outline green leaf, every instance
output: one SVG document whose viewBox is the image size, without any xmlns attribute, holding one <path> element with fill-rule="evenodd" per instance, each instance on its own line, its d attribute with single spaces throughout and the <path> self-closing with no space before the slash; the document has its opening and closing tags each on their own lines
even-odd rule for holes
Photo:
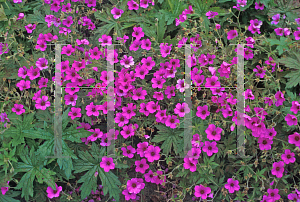
<svg viewBox="0 0 300 202">
<path fill-rule="evenodd" d="M 82 176 L 78 182 L 79 183 L 83 183 L 80 189 L 82 191 L 81 194 L 81 199 L 83 199 L 90 195 L 91 194 L 91 190 L 96 191 L 97 185 L 97 177 L 94 175 L 97 170 L 98 166 L 96 165 L 86 173 Z"/>
<path fill-rule="evenodd" d="M 15 197 L 16 197 L 20 195 L 22 193 L 19 191 L 13 191 L 9 190 L 5 195 L 0 194 L 0 202 L 20 202 L 19 200 L 12 198 Z"/>
<path fill-rule="evenodd" d="M 99 165 L 98 170 L 98 172 L 100 177 L 103 184 L 103 192 L 105 196 L 109 191 L 110 198 L 112 197 L 117 201 L 119 201 L 119 198 L 120 190 L 118 186 L 122 185 L 121 184 L 121 183 L 116 175 L 114 175 L 111 171 L 109 172 L 105 172 Z"/>
<path fill-rule="evenodd" d="M 178 154 L 182 151 L 183 147 L 182 145 L 183 139 L 179 136 L 182 136 L 183 130 L 184 129 L 171 129 L 168 127 L 160 125 L 156 125 L 155 127 L 159 129 L 158 133 L 151 141 L 156 143 L 163 142 L 161 146 L 162 152 L 168 155 L 171 151 L 172 145 L 174 148 L 174 150 L 176 154 Z"/>
<path fill-rule="evenodd" d="M 79 158 L 81 159 L 74 160 L 74 165 L 75 173 L 80 173 L 84 171 L 89 170 L 85 175 L 81 177 L 78 183 L 83 183 L 80 189 L 81 191 L 81 198 L 83 199 L 89 195 L 90 195 L 91 191 L 97 189 L 97 177 L 93 174 L 97 171 L 100 178 L 102 182 L 104 195 L 109 193 L 110 197 L 114 197 L 115 200 L 119 201 L 119 195 L 121 192 L 118 186 L 122 184 L 118 179 L 118 177 L 113 174 L 112 171 L 106 172 L 100 166 L 100 162 L 102 161 L 102 157 L 105 153 L 105 149 L 103 146 L 99 152 L 98 146 L 93 142 L 92 144 L 93 156 L 88 152 L 79 151 Z"/>
<path fill-rule="evenodd" d="M 266 41 L 270 43 L 272 47 L 274 45 L 279 45 L 275 48 L 278 50 L 279 55 L 282 55 L 284 51 L 290 50 L 289 49 L 289 47 L 288 46 L 293 43 L 293 41 L 289 41 L 288 43 L 287 38 L 283 37 L 280 37 L 280 40 L 274 39 L 267 39 Z M 264 41 L 263 44 L 265 43 Z M 283 50 L 284 49 L 286 50 Z"/>
<path fill-rule="evenodd" d="M 4 9 L 2 5 L 0 7 L 0 21 L 8 21 L 8 20 L 4 11 Z"/>
<path fill-rule="evenodd" d="M 165 15 L 163 14 L 161 14 L 158 19 L 158 26 L 157 33 L 158 39 L 158 43 L 161 43 L 163 39 L 166 29 L 167 29 L 165 19 Z"/>
<path fill-rule="evenodd" d="M 35 22 L 43 24 L 47 22 L 45 22 L 45 17 L 39 12 L 41 11 L 35 10 L 34 9 L 34 14 L 28 14 L 28 16 L 26 18 L 27 21 L 32 24 L 33 23 L 37 23 Z"/>
<path fill-rule="evenodd" d="M 18 162 L 15 168 L 17 173 L 18 172 L 26 172 L 22 177 L 16 188 L 17 189 L 21 189 L 22 187 L 22 197 L 26 196 L 25 197 L 26 200 L 29 200 L 29 196 L 33 197 L 33 182 L 35 178 L 35 176 L 40 184 L 44 183 L 44 182 L 49 186 L 55 189 L 55 184 L 54 179 L 50 176 L 55 174 L 56 173 L 52 171 L 43 167 L 46 160 L 45 161 L 45 156 L 36 151 L 32 148 L 29 154 L 28 149 L 26 146 L 21 152 L 20 157 L 24 163 L 20 162 Z"/>
<path fill-rule="evenodd" d="M 288 78 L 288 82 L 286 84 L 286 88 L 291 88 L 297 86 L 300 82 L 299 77 L 300 79 L 300 65 L 299 67 L 300 61 L 300 53 L 298 52 L 293 54 L 295 55 L 295 57 L 291 57 L 292 55 L 290 57 L 282 58 L 279 59 L 278 62 L 283 63 L 285 66 L 290 68 L 291 69 L 289 73 L 284 76 L 286 78 Z"/>
<path fill-rule="evenodd" d="M 150 38 L 153 37 L 157 40 L 156 31 L 155 33 L 156 27 L 154 26 L 148 26 L 148 25 L 144 23 L 140 23 L 140 27 L 141 27 L 146 36 Z"/>
<path fill-rule="evenodd" d="M 24 115 L 23 121 L 22 122 L 19 115 L 16 119 L 14 118 L 10 119 L 14 124 L 17 127 L 11 127 L 3 133 L 4 136 L 13 138 L 12 142 L 12 146 L 16 146 L 20 144 L 25 143 L 24 136 L 25 138 L 24 130 L 26 130 L 30 129 L 35 113 L 32 113 L 28 115 Z"/>
</svg>

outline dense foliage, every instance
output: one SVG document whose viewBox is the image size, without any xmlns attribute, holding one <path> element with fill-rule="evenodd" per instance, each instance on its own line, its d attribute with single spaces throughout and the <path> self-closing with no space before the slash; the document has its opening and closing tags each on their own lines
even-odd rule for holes
<svg viewBox="0 0 300 202">
<path fill-rule="evenodd" d="M 0 146 L 0 202 L 31 201 L 174 201 L 300 201 L 300 195 L 300 128 L 299 123 L 300 99 L 300 3 L 293 0 L 218 0 L 139 0 L 99 0 L 29 0 L 0 0 Z M 240 114 L 237 109 L 238 51 L 244 51 L 244 113 Z M 245 124 L 244 148 L 237 147 L 237 128 Z M 56 109 L 59 92 L 55 92 L 61 83 L 61 115 Z M 188 138 L 186 123 L 190 116 L 192 120 L 191 134 Z M 107 131 L 107 123 L 112 120 L 115 124 L 112 130 Z M 109 155 L 107 149 L 113 145 L 115 155 Z M 192 148 L 185 154 L 186 141 Z M 191 105 L 186 103 L 187 95 L 191 95 Z M 239 157 L 239 151 L 244 149 L 245 155 Z M 115 71 L 107 71 L 109 66 L 113 66 Z M 61 55 L 56 54 L 60 43 Z M 191 86 L 188 82 L 186 78 L 191 78 Z M 243 49 L 237 44 L 245 44 Z M 189 46 L 191 54 L 187 54 Z M 111 120 L 110 111 L 114 116 Z"/>
</svg>

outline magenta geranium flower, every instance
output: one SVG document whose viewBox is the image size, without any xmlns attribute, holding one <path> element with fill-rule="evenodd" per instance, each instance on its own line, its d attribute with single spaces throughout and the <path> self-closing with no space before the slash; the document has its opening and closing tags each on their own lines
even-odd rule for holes
<svg viewBox="0 0 300 202">
<path fill-rule="evenodd" d="M 129 68 L 130 66 L 134 65 L 134 61 L 132 56 L 129 56 L 129 57 L 126 55 L 124 55 L 124 57 L 121 61 L 120 59 L 120 64 L 124 66 L 125 68 Z"/>
<path fill-rule="evenodd" d="M 91 115 L 95 116 L 99 116 L 99 111 L 101 107 L 100 105 L 94 105 L 94 103 L 92 102 L 88 105 L 87 105 L 85 109 L 87 110 L 86 114 L 88 115 L 86 116 L 93 116 Z"/>
<path fill-rule="evenodd" d="M 99 128 L 95 128 L 95 129 L 88 130 L 91 132 L 95 132 L 90 136 L 86 138 L 88 139 L 86 140 L 94 142 L 95 141 L 99 138 L 102 138 L 104 135 L 102 131 L 101 132 Z"/>
<path fill-rule="evenodd" d="M 201 148 L 194 147 L 190 150 L 189 150 L 186 156 L 186 158 L 191 158 L 198 159 L 200 156 L 201 152 Z"/>
<path fill-rule="evenodd" d="M 294 31 L 294 34 L 293 32 L 295 39 L 296 40 L 300 40 L 300 31 Z"/>
<path fill-rule="evenodd" d="M 214 153 L 218 153 L 218 149 L 217 144 L 215 141 L 213 142 L 206 141 L 204 147 L 203 146 L 202 150 L 207 153 L 208 156 L 212 156 Z"/>
<path fill-rule="evenodd" d="M 147 51 L 151 50 L 151 43 L 150 39 L 143 39 L 141 42 L 141 48 L 145 50 L 149 50 Z"/>
<path fill-rule="evenodd" d="M 219 141 L 221 138 L 222 129 L 218 127 L 217 128 L 214 124 L 210 124 L 206 130 L 205 131 L 207 134 L 207 138 L 210 140 L 214 140 Z"/>
<path fill-rule="evenodd" d="M 119 124 L 118 125 L 119 127 L 123 127 L 125 124 L 129 123 L 129 120 L 121 113 L 117 113 L 115 118 L 115 122 Z"/>
<path fill-rule="evenodd" d="M 227 181 L 227 185 L 226 183 L 224 187 L 227 189 L 228 189 L 229 193 L 234 193 L 234 192 L 239 190 L 240 189 L 239 182 L 238 180 L 234 180 L 231 178 L 230 177 Z"/>
<path fill-rule="evenodd" d="M 48 79 L 46 78 L 41 78 L 38 83 L 39 87 L 40 88 L 47 87 Z"/>
<path fill-rule="evenodd" d="M 271 146 L 273 142 L 271 139 L 263 137 L 259 137 L 258 141 L 260 150 L 270 150 L 271 148 Z"/>
<path fill-rule="evenodd" d="M 292 101 L 292 107 L 290 108 L 290 112 L 291 111 L 295 114 L 299 113 L 297 112 L 300 111 L 300 105 L 298 101 Z"/>
<path fill-rule="evenodd" d="M 75 48 L 71 47 L 73 46 L 69 44 L 69 45 L 62 47 L 62 51 L 61 54 L 66 54 L 67 56 L 71 56 L 72 53 L 75 52 Z"/>
<path fill-rule="evenodd" d="M 208 194 L 212 193 L 211 192 L 211 188 L 209 187 L 204 187 L 204 186 L 200 184 L 201 185 L 196 185 L 194 189 L 195 191 L 195 193 L 194 193 L 196 197 L 201 197 L 201 199 L 206 199 Z"/>
<path fill-rule="evenodd" d="M 136 199 L 136 194 L 135 193 L 131 193 L 127 190 L 129 189 L 126 189 L 122 191 L 122 193 L 125 197 L 125 200 Z"/>
<path fill-rule="evenodd" d="M 58 186 L 55 182 L 56 190 L 54 190 L 50 187 L 51 186 L 47 187 L 47 192 L 46 190 L 47 194 L 47 197 L 51 199 L 55 197 L 59 197 L 60 193 L 62 190 L 62 186 Z"/>
<path fill-rule="evenodd" d="M 94 47 L 94 48 L 89 50 L 91 60 L 92 59 L 99 60 L 102 55 L 103 57 L 103 53 L 97 48 L 99 47 Z"/>
<path fill-rule="evenodd" d="M 77 117 L 81 117 L 81 113 L 79 112 L 81 112 L 81 108 L 78 108 L 72 107 L 70 113 L 69 111 L 68 116 L 71 116 L 72 121 L 73 120 Z"/>
<path fill-rule="evenodd" d="M 227 35 L 227 39 L 230 40 L 235 38 L 239 35 L 238 34 L 237 30 L 232 30 L 228 32 Z"/>
<path fill-rule="evenodd" d="M 206 14 L 206 15 L 208 18 L 209 19 L 214 18 L 217 14 L 218 16 L 218 12 L 208 11 Z"/>
<path fill-rule="evenodd" d="M 171 43 L 169 47 L 168 43 L 164 44 L 165 43 L 161 43 L 160 46 L 160 51 L 163 58 L 164 58 L 168 55 L 170 55 L 170 52 L 172 48 L 171 49 L 172 45 Z"/>
<path fill-rule="evenodd" d="M 36 28 L 36 24 L 29 24 L 25 26 L 25 28 L 27 32 L 28 33 L 32 33 L 35 28 Z"/>
<path fill-rule="evenodd" d="M 121 9 L 119 9 L 115 7 L 111 10 L 111 14 L 113 15 L 114 19 L 117 19 L 121 17 L 121 15 L 125 12 Z"/>
<path fill-rule="evenodd" d="M 128 107 L 124 107 L 122 108 L 123 114 L 127 119 L 131 119 L 132 117 L 136 115 L 137 114 L 133 111 L 136 109 L 136 105 L 132 104 L 134 103 L 130 103 L 126 106 Z"/>
<path fill-rule="evenodd" d="M 68 16 L 67 18 L 62 21 L 62 24 L 67 27 L 70 27 L 73 23 L 73 19 L 72 21 L 73 17 L 72 16 Z"/>
<path fill-rule="evenodd" d="M 195 172 L 197 168 L 197 166 L 196 166 L 198 162 L 198 160 L 193 158 L 184 158 L 184 162 L 183 166 L 185 169 L 189 169 L 191 172 Z"/>
<path fill-rule="evenodd" d="M 127 188 L 130 193 L 138 194 L 145 186 L 144 182 L 143 184 L 143 179 L 141 178 L 132 178 L 132 179 L 127 181 Z"/>
<path fill-rule="evenodd" d="M 281 36 L 283 36 L 284 32 L 283 28 L 278 28 L 274 29 L 274 30 L 276 34 L 276 35 Z"/>
<path fill-rule="evenodd" d="M 132 36 L 136 38 L 136 40 L 140 40 L 143 36 L 144 38 L 144 33 L 141 27 L 134 27 L 133 30 Z"/>
<path fill-rule="evenodd" d="M 40 70 L 41 69 L 37 68 L 34 69 L 32 65 L 29 70 L 27 75 L 28 75 L 30 80 L 33 80 L 39 77 L 40 75 Z"/>
<path fill-rule="evenodd" d="M 264 4 L 260 2 L 258 3 L 259 2 L 255 2 L 255 9 L 258 10 L 258 9 L 263 10 L 264 8 Z"/>
<path fill-rule="evenodd" d="M 60 0 L 53 0 L 53 3 L 51 5 L 50 10 L 57 12 L 59 11 L 61 7 L 60 6 L 60 2 L 61 4 Z M 49 1 L 49 5 L 51 2 L 52 1 Z"/>
<path fill-rule="evenodd" d="M 71 5 L 71 3 L 67 3 L 66 5 L 62 5 L 62 12 L 67 12 L 65 13 L 72 12 Z"/>
<path fill-rule="evenodd" d="M 18 76 L 24 79 L 25 79 L 29 70 L 30 69 L 28 69 L 24 66 L 22 67 L 20 67 L 18 71 Z"/>
<path fill-rule="evenodd" d="M 292 133 L 294 134 L 288 136 L 289 141 L 288 139 L 288 141 L 290 144 L 294 144 L 299 147 L 300 147 L 300 134 L 296 132 Z"/>
<path fill-rule="evenodd" d="M 280 18 L 280 14 L 277 14 L 272 17 L 273 21 L 270 23 L 275 25 L 279 23 Z"/>
<path fill-rule="evenodd" d="M 20 82 L 16 84 L 17 88 L 18 86 L 21 91 L 31 88 L 30 87 L 30 81 L 21 80 Z"/>
<path fill-rule="evenodd" d="M 165 94 L 166 94 L 168 99 L 171 99 L 172 96 L 175 96 L 175 87 L 173 86 L 167 86 L 166 91 L 165 89 Z"/>
<path fill-rule="evenodd" d="M 12 112 L 14 112 L 18 115 L 20 115 L 25 112 L 25 109 L 22 109 L 25 107 L 21 104 L 14 104 L 14 108 L 12 108 Z"/>
<path fill-rule="evenodd" d="M 278 194 L 279 190 L 277 189 L 268 189 L 267 191 L 269 195 L 268 194 L 268 198 L 269 200 L 267 201 L 274 201 L 274 202 L 280 199 L 280 195 Z"/>
<path fill-rule="evenodd" d="M 130 51 L 137 51 L 138 50 L 140 45 L 141 45 L 141 41 L 136 39 L 137 40 L 132 41 L 132 42 L 129 48 Z"/>
<path fill-rule="evenodd" d="M 255 98 L 253 94 L 251 89 L 247 89 L 245 92 L 245 99 L 249 99 L 254 100 Z"/>
<path fill-rule="evenodd" d="M 159 160 L 160 158 L 160 153 L 159 155 L 160 150 L 161 150 L 159 146 L 155 146 L 155 147 L 152 145 L 150 145 L 145 152 L 145 159 L 146 157 L 148 161 L 151 162 L 156 161 L 154 160 Z"/>
<path fill-rule="evenodd" d="M 175 110 L 174 108 L 174 112 L 176 115 L 177 113 L 179 117 L 184 117 L 185 114 L 190 112 L 190 110 L 187 104 L 185 103 L 179 104 L 181 103 L 177 103 Z"/>
<path fill-rule="evenodd" d="M 141 99 L 144 100 L 146 95 L 147 95 L 147 91 L 146 90 L 142 90 L 142 87 L 141 87 L 137 89 L 135 89 L 133 90 L 133 94 L 132 98 L 133 100 L 137 100 Z"/>
<path fill-rule="evenodd" d="M 165 125 L 173 129 L 176 128 L 176 124 L 181 122 L 179 121 L 181 120 L 177 119 L 177 116 L 173 115 L 168 115 L 168 117 L 165 122 Z"/>
<path fill-rule="evenodd" d="M 47 64 L 48 66 L 48 60 L 44 58 L 39 58 L 36 62 L 36 66 L 41 70 L 49 68 L 48 67 Z"/>
<path fill-rule="evenodd" d="M 5 195 L 6 193 L 9 189 L 9 187 L 1 187 L 1 191 L 2 195 Z M 7 183 L 8 185 L 10 181 L 8 181 Z"/>
<path fill-rule="evenodd" d="M 294 163 L 296 159 L 295 158 L 294 156 L 296 155 L 293 153 L 288 149 L 286 149 L 284 154 L 281 155 L 281 157 L 285 164 Z"/>
<path fill-rule="evenodd" d="M 155 65 L 155 61 L 153 61 L 151 56 L 150 56 L 146 58 L 143 58 L 141 61 L 144 67 L 145 66 L 149 71 L 152 70 L 152 67 L 156 66 Z"/>
<path fill-rule="evenodd" d="M 102 160 L 100 164 L 100 167 L 104 169 L 105 172 L 109 172 L 110 170 L 115 168 L 115 164 L 113 162 L 113 158 L 105 157 L 106 156 L 102 157 Z"/>
<path fill-rule="evenodd" d="M 260 66 L 260 65 L 255 66 L 258 68 L 256 69 L 255 67 L 253 71 L 258 73 L 256 74 L 254 75 L 261 78 L 265 78 L 264 77 L 266 70 L 265 70 L 261 67 Z"/>
<path fill-rule="evenodd" d="M 292 126 L 293 125 L 297 125 L 298 124 L 297 117 L 295 115 L 287 114 L 287 116 L 285 116 L 285 120 L 287 123 L 287 125 Z"/>
<path fill-rule="evenodd" d="M 123 147 L 120 149 L 123 151 L 123 155 L 128 157 L 129 158 L 133 158 L 134 157 L 134 153 L 136 153 L 135 147 L 134 149 L 130 144 L 127 148 Z"/>
<path fill-rule="evenodd" d="M 136 172 L 145 173 L 145 172 L 149 167 L 149 166 L 146 161 L 146 159 L 141 159 L 141 161 L 135 161 L 136 168 L 135 170 Z"/>
<path fill-rule="evenodd" d="M 52 104 L 48 101 L 46 100 L 48 100 L 48 96 L 42 96 L 42 98 L 37 98 L 35 106 L 37 110 L 38 109 L 44 110 Z"/>
<path fill-rule="evenodd" d="M 210 78 L 206 78 L 206 82 L 205 87 L 208 88 L 217 87 L 221 87 L 220 84 L 219 80 L 218 82 L 218 78 L 217 76 L 213 76 Z"/>
<path fill-rule="evenodd" d="M 185 83 L 184 79 L 179 79 L 178 81 L 177 79 L 176 90 L 177 88 L 180 92 L 184 92 L 186 88 L 187 90 L 189 88 L 189 84 Z"/>
<path fill-rule="evenodd" d="M 130 126 L 126 126 L 128 125 L 124 126 L 122 132 L 121 130 L 121 134 L 126 140 L 129 136 L 130 137 L 134 136 L 134 129 Z"/>
<path fill-rule="evenodd" d="M 100 42 L 102 46 L 111 45 L 112 43 L 112 37 L 110 36 L 108 36 L 104 34 L 105 35 L 102 35 L 101 39 L 100 37 L 98 41 Z"/>
<path fill-rule="evenodd" d="M 202 107 L 203 106 L 198 106 L 197 109 L 196 115 L 204 120 L 205 118 L 206 120 L 206 117 L 210 115 L 210 112 L 208 111 L 208 107 L 209 106 L 205 105 Z"/>
<path fill-rule="evenodd" d="M 147 142 L 142 142 L 141 144 L 141 142 L 137 144 L 137 148 L 138 146 L 137 150 L 137 154 L 141 155 L 139 156 L 141 157 L 145 157 L 145 151 L 147 150 L 148 146 L 149 143 Z"/>
<path fill-rule="evenodd" d="M 139 8 L 139 4 L 132 0 L 130 1 L 128 1 L 127 4 L 129 10 L 138 10 Z"/>
<path fill-rule="evenodd" d="M 163 100 L 164 98 L 164 96 L 162 92 L 154 92 L 153 98 L 157 99 L 158 100 Z"/>
<path fill-rule="evenodd" d="M 280 162 L 274 162 L 273 164 L 273 168 L 271 172 L 271 173 L 277 177 L 277 178 L 281 178 L 283 176 L 284 168 L 284 162 L 282 161 L 278 161 Z"/>
</svg>

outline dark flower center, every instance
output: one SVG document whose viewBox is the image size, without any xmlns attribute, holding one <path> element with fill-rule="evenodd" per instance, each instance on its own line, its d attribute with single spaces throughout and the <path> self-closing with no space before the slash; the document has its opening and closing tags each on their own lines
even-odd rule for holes
<svg viewBox="0 0 300 202">
<path fill-rule="evenodd" d="M 155 154 L 155 152 L 151 152 L 151 156 L 154 156 Z"/>
<path fill-rule="evenodd" d="M 264 145 L 268 143 L 267 142 L 266 140 L 262 140 L 264 141 L 262 142 Z"/>
<path fill-rule="evenodd" d="M 75 113 L 73 113 L 74 116 L 78 116 L 77 115 L 76 111 Z"/>
<path fill-rule="evenodd" d="M 41 106 L 45 106 L 45 102 L 43 100 L 41 103 Z"/>
<path fill-rule="evenodd" d="M 296 136 L 295 139 L 297 141 L 299 141 L 300 137 L 299 139 L 299 136 Z"/>
<path fill-rule="evenodd" d="M 208 146 L 208 150 L 212 150 L 212 147 L 210 146 Z"/>
<path fill-rule="evenodd" d="M 204 190 L 201 190 L 200 193 L 203 194 L 205 193 Z"/>
<path fill-rule="evenodd" d="M 216 135 L 216 131 L 214 131 L 213 130 L 212 135 Z"/>
<path fill-rule="evenodd" d="M 279 171 L 280 169 L 280 167 L 276 167 L 276 171 Z"/>
</svg>

